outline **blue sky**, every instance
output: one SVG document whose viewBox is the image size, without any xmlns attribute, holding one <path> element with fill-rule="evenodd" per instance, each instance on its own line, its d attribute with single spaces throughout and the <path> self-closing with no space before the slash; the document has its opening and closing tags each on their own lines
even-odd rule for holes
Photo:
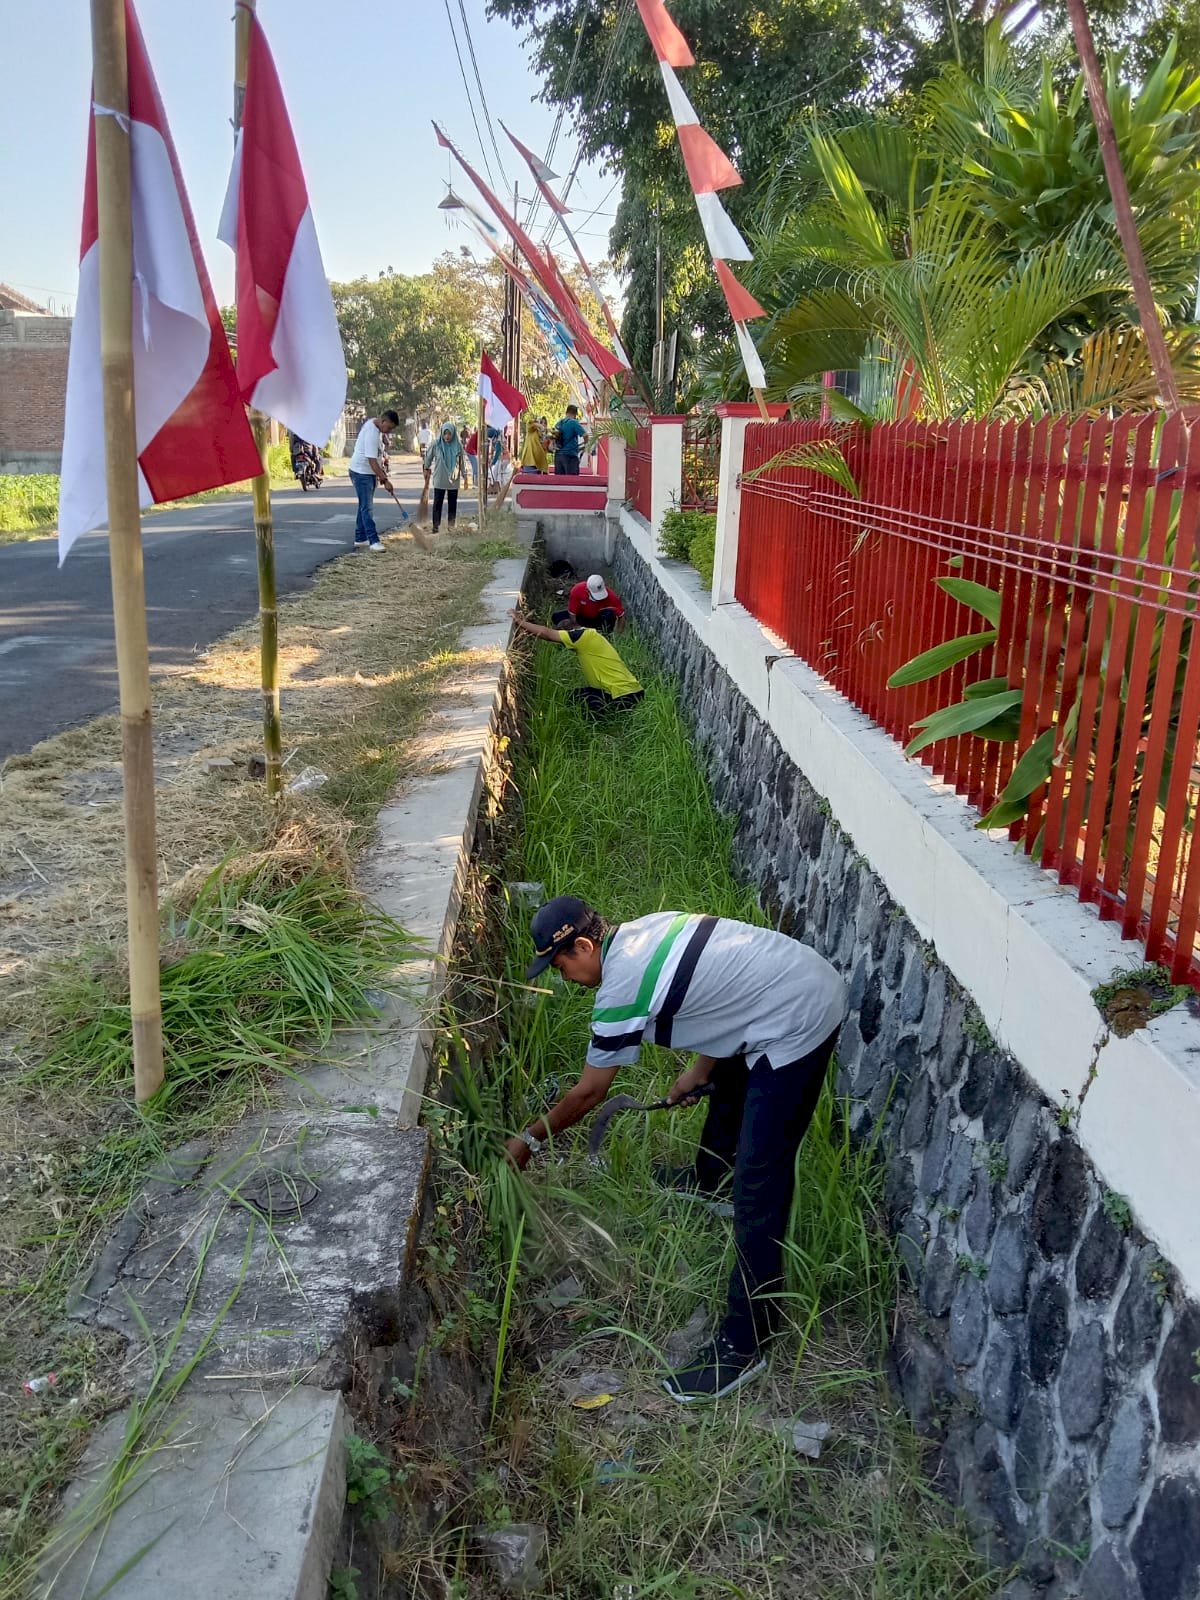
<svg viewBox="0 0 1200 1600">
<path fill-rule="evenodd" d="M 338 280 L 389 268 L 419 273 L 444 249 L 468 240 L 462 229 L 449 229 L 437 206 L 445 191 L 449 157 L 436 146 L 429 119 L 436 117 L 474 165 L 484 170 L 444 8 L 445 0 L 340 0 L 259 0 L 259 13 L 277 61 L 302 157 L 327 272 Z M 90 67 L 88 0 L 61 0 L 52 7 L 5 2 L 0 70 L 0 277 L 38 300 L 71 307 L 75 290 Z M 220 303 L 232 298 L 232 257 L 215 236 L 231 152 L 232 0 L 135 0 Z M 497 123 L 501 116 L 523 141 L 544 154 L 555 117 L 536 99 L 540 86 L 510 25 L 484 21 L 484 0 L 463 0 L 507 176 L 530 189 L 527 172 Z M 613 175 L 582 166 L 571 199 L 583 246 L 592 259 L 602 258 L 617 197 Z M 566 124 L 552 164 L 565 175 L 576 153 Z M 447 0 L 456 19 L 459 0 Z"/>
</svg>

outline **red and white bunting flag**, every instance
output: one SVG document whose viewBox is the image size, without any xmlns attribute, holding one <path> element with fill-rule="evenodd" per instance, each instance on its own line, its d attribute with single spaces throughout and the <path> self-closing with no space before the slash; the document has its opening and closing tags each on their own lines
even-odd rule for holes
<svg viewBox="0 0 1200 1600">
<path fill-rule="evenodd" d="M 662 0 L 637 0 L 638 9 L 658 60 L 674 67 L 694 66 L 694 58 L 681 32 L 669 14 Z"/>
<path fill-rule="evenodd" d="M 751 260 L 753 254 L 717 196 L 720 190 L 740 185 L 742 180 L 726 155 L 700 125 L 696 113 L 670 65 L 660 61 L 660 67 L 677 130 L 680 146 L 711 256 L 731 260 Z"/>
<path fill-rule="evenodd" d="M 555 307 L 577 341 L 577 356 L 591 379 L 590 366 L 609 378 L 625 369 L 623 364 L 592 334 L 547 250 L 544 255 L 501 203 L 483 179 L 434 123 L 435 132 L 440 146 L 449 150 L 525 256 L 535 281 Z"/>
<path fill-rule="evenodd" d="M 543 199 L 558 216 L 562 217 L 570 214 L 570 209 L 548 186 L 557 179 L 557 174 L 528 147 L 513 134 L 502 122 L 501 124 L 511 141 L 525 160 Z"/>
<path fill-rule="evenodd" d="M 751 388 L 761 390 L 766 388 L 766 378 L 760 355 L 744 322 L 735 322 L 734 328 L 745 371 Z"/>
<path fill-rule="evenodd" d="M 481 359 L 481 367 L 478 382 L 478 392 L 484 403 L 486 423 L 501 430 L 527 409 L 527 402 L 521 393 L 504 379 L 484 350 Z"/>
<path fill-rule="evenodd" d="M 262 468 L 239 394 L 228 344 L 211 288 L 166 119 L 131 0 L 125 0 L 133 225 L 133 309 L 134 383 L 140 502 L 143 507 L 255 476 Z M 98 219 L 94 118 L 119 114 L 93 102 L 86 167 L 79 287 L 69 355 L 59 507 L 59 564 L 78 537 L 107 521 L 100 331 Z"/>
<path fill-rule="evenodd" d="M 730 268 L 721 260 L 715 258 L 713 265 L 725 295 L 732 319 L 736 323 L 767 316 L 766 312 L 756 299 L 738 280 Z"/>
<path fill-rule="evenodd" d="M 246 87 L 242 121 L 218 234 L 236 253 L 237 376 L 244 401 L 284 424 L 296 435 L 319 446 L 328 439 L 345 404 L 347 374 L 334 305 L 322 261 L 304 175 L 273 58 L 258 18 L 251 12 Z"/>
</svg>

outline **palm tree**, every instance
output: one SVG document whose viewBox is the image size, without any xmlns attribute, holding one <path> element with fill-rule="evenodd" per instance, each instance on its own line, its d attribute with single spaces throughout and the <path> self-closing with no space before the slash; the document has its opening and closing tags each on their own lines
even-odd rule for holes
<svg viewBox="0 0 1200 1600">
<path fill-rule="evenodd" d="M 950 66 L 927 88 L 907 124 L 884 115 L 836 126 L 809 120 L 801 158 L 777 174 L 762 199 L 753 288 L 774 313 L 764 342 L 773 396 L 803 402 L 830 369 L 858 372 L 859 404 L 837 403 L 843 414 L 881 420 L 904 413 L 934 420 L 1029 413 L 1069 398 L 1078 385 L 1116 406 L 1146 398 L 1146 363 L 1133 317 L 1127 270 L 1113 224 L 1095 134 L 1079 82 L 1060 96 L 1048 68 L 1025 67 L 993 27 L 979 76 Z M 1156 293 L 1169 318 L 1189 317 L 1200 219 L 1200 84 L 1175 65 L 1172 47 L 1136 95 L 1121 78 L 1119 61 L 1108 62 L 1108 93 Z M 1197 393 L 1191 345 L 1178 349 L 1188 390 Z M 723 351 L 709 360 L 709 383 L 726 371 Z"/>
</svg>

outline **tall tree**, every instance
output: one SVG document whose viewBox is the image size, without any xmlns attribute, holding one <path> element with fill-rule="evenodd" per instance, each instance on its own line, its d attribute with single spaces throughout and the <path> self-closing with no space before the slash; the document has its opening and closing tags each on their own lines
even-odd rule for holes
<svg viewBox="0 0 1200 1600">
<path fill-rule="evenodd" d="M 365 278 L 331 286 L 349 368 L 349 394 L 372 409 L 392 404 L 405 416 L 434 405 L 440 391 L 452 388 L 470 371 L 477 351 L 479 304 L 457 274 L 435 271 L 412 277 L 389 271 L 372 280 Z"/>
<path fill-rule="evenodd" d="M 584 7 L 575 0 L 489 0 L 489 13 L 528 29 L 528 50 L 544 82 L 543 99 L 567 109 L 583 157 L 605 161 L 622 174 L 622 197 L 612 238 L 614 263 L 628 278 L 624 338 L 636 363 L 646 368 L 653 340 L 655 254 L 661 230 L 665 298 L 670 320 L 689 339 L 700 339 L 726 316 L 715 288 L 660 75 L 633 0 L 605 0 Z M 746 209 L 746 195 L 774 167 L 792 122 L 808 108 L 870 98 L 897 82 L 916 46 L 898 0 L 693 0 L 675 0 L 671 8 L 698 61 L 685 75 L 686 88 L 704 126 L 731 156 L 746 181 L 746 190 L 724 196 L 735 218 Z"/>
</svg>

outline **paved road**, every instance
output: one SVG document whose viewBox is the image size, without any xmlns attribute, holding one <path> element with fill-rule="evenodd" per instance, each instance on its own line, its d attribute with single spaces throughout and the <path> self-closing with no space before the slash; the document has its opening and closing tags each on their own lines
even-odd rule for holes
<svg viewBox="0 0 1200 1600">
<path fill-rule="evenodd" d="M 103 532 L 81 538 L 60 572 L 54 538 L 0 546 L 0 760 L 62 730 L 118 708 L 118 697 L 107 537 Z M 180 665 L 257 612 L 257 572 L 250 498 L 238 496 L 155 514 L 144 519 L 146 588 L 152 670 Z M 305 494 L 296 486 L 273 493 L 279 593 L 285 594 L 303 586 L 317 568 L 347 550 L 352 542 L 355 500 L 347 479 L 328 479 L 320 492 Z M 413 510 L 419 495 L 420 479 L 415 458 L 398 462 L 393 478 L 402 501 Z M 377 523 L 382 533 L 400 524 L 400 512 L 385 494 L 376 498 Z M 357 560 L 384 560 L 388 557 L 359 554 Z"/>
</svg>

